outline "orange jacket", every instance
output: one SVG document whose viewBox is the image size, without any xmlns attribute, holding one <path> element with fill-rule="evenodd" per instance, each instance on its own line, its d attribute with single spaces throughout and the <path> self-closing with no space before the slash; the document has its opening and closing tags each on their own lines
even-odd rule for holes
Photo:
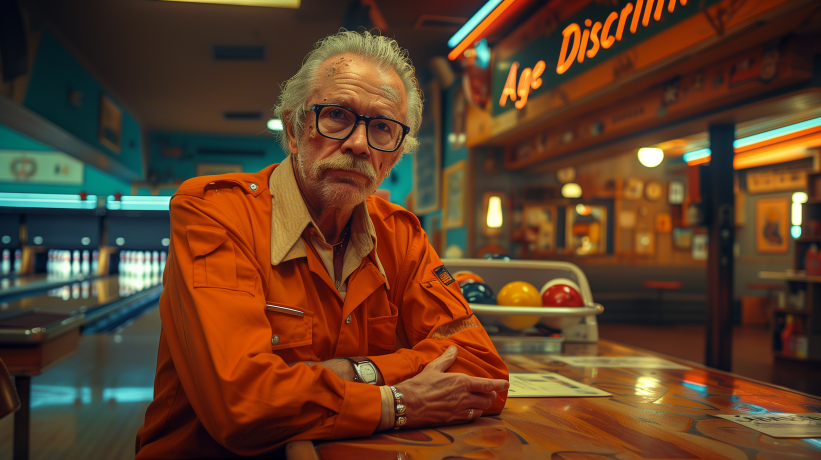
<svg viewBox="0 0 821 460">
<path fill-rule="evenodd" d="M 454 282 L 438 268 L 442 265 L 415 216 L 402 208 L 375 197 L 368 198 L 367 207 L 377 233 L 377 250 L 390 290 L 370 255 L 350 277 L 347 298 L 342 300 L 320 259 L 310 248 L 305 256 L 273 266 L 270 261 L 271 198 L 267 181 L 276 164 L 258 172 L 196 178 L 185 182 L 171 200 L 171 243 L 160 306 L 162 324 L 154 396 L 137 437 L 137 458 L 202 457 L 264 454 L 292 440 L 346 438 L 372 435 L 381 416 L 380 392 L 376 386 L 344 381 L 323 367 L 300 364 L 288 368 L 287 362 L 328 360 L 337 357 L 367 356 L 379 367 L 387 384 L 396 384 L 414 376 L 452 344 L 458 346 L 458 358 L 449 371 L 482 377 L 508 379 L 507 369 L 481 326 L 431 337 L 438 326 L 473 315 Z M 302 317 L 266 310 L 266 302 L 304 312 Z M 502 393 L 485 414 L 500 414 L 507 397 Z"/>
</svg>

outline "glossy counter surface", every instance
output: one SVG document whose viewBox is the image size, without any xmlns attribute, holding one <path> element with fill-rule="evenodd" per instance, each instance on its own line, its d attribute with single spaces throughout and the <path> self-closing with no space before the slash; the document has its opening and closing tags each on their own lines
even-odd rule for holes
<svg viewBox="0 0 821 460">
<path fill-rule="evenodd" d="M 821 411 L 821 399 L 664 356 L 667 360 L 687 365 L 691 369 L 581 368 L 554 361 L 546 354 L 504 354 L 511 373 L 555 372 L 577 381 L 612 393 L 611 397 L 583 398 L 509 398 L 501 416 L 483 417 L 476 423 L 422 430 L 389 432 L 365 438 L 315 444 L 317 454 L 324 460 L 348 459 L 457 458 L 586 459 L 778 459 L 821 459 L 821 440 L 774 438 L 715 416 L 719 414 L 754 414 L 766 412 L 804 413 Z M 597 344 L 565 344 L 563 355 L 594 356 L 659 356 L 646 351 L 602 340 Z"/>
</svg>

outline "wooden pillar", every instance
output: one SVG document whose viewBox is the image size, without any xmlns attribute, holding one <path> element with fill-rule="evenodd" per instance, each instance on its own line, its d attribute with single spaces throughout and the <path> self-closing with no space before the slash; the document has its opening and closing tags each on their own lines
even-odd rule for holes
<svg viewBox="0 0 821 460">
<path fill-rule="evenodd" d="M 709 129 L 711 157 L 706 176 L 702 178 L 706 183 L 701 188 L 708 193 L 702 195 L 702 201 L 706 206 L 706 214 L 709 233 L 709 243 L 707 273 L 707 320 L 706 324 L 705 365 L 726 371 L 731 371 L 732 361 L 732 318 L 734 257 L 733 252 L 735 228 L 734 223 L 733 162 L 734 152 L 733 143 L 735 139 L 734 125 L 711 125 Z"/>
</svg>

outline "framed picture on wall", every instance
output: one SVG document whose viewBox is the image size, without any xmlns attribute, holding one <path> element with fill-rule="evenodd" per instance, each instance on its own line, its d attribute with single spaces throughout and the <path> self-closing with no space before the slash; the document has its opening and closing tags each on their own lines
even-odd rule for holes
<svg viewBox="0 0 821 460">
<path fill-rule="evenodd" d="M 528 249 L 535 254 L 551 253 L 555 251 L 556 243 L 556 226 L 557 212 L 555 206 L 541 205 L 525 205 L 523 209 L 523 222 L 524 238 L 528 245 Z"/>
<path fill-rule="evenodd" d="M 418 135 L 419 146 L 416 152 L 412 155 L 413 167 L 413 198 L 411 211 L 420 216 L 436 211 L 440 208 L 440 194 L 442 154 L 441 149 L 442 141 L 440 113 L 441 112 L 440 89 L 435 80 L 425 88 L 426 101 L 424 108 L 422 123 Z"/>
<path fill-rule="evenodd" d="M 565 247 L 577 255 L 604 254 L 607 250 L 607 207 L 602 205 L 585 204 L 580 203 L 575 206 L 566 207 Z"/>
<path fill-rule="evenodd" d="M 199 163 L 196 167 L 196 172 L 197 176 L 216 175 L 229 173 L 242 172 L 242 166 L 238 164 L 221 164 Z"/>
<path fill-rule="evenodd" d="M 756 249 L 758 253 L 765 254 L 784 254 L 788 252 L 789 248 L 789 238 L 790 208 L 788 198 L 778 198 L 776 199 L 761 199 L 756 202 L 755 232 L 756 236 Z"/>
<path fill-rule="evenodd" d="M 442 229 L 447 229 L 461 227 L 465 225 L 465 203 L 466 197 L 465 190 L 467 182 L 466 178 L 467 168 L 466 169 L 467 161 L 462 159 L 444 170 L 443 189 L 444 191 Z"/>
<path fill-rule="evenodd" d="M 102 94 L 100 98 L 98 137 L 99 142 L 116 153 L 120 154 L 121 146 L 122 118 L 121 109 L 107 95 Z"/>
<path fill-rule="evenodd" d="M 654 243 L 655 235 L 653 231 L 649 230 L 642 230 L 636 232 L 635 253 L 638 255 L 653 255 L 655 246 Z"/>
</svg>

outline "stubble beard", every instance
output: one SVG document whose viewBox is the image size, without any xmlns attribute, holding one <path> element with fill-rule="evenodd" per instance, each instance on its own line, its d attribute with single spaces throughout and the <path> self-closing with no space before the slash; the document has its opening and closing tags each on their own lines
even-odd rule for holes
<svg viewBox="0 0 821 460">
<path fill-rule="evenodd" d="M 335 208 L 351 208 L 365 201 L 376 189 L 381 184 L 373 167 L 368 161 L 353 155 L 336 153 L 328 157 L 309 164 L 306 153 L 296 155 L 297 165 L 304 184 L 312 190 L 324 206 Z M 330 169 L 352 171 L 367 177 L 365 186 L 359 186 L 361 180 L 343 177 L 336 180 L 332 180 L 324 174 Z M 354 192 L 347 191 L 338 186 L 338 181 L 346 182 L 357 187 Z M 307 146 L 301 145 L 298 151 L 307 152 Z"/>
</svg>

